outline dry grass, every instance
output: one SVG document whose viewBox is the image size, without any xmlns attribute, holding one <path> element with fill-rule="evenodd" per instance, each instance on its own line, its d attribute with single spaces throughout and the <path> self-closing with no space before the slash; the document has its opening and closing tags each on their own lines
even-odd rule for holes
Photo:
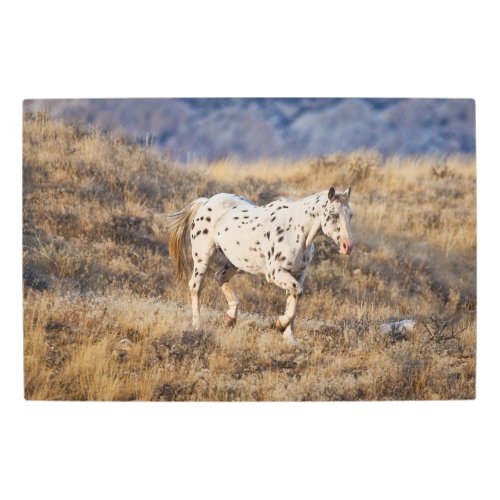
<svg viewBox="0 0 500 500">
<path fill-rule="evenodd" d="M 50 121 L 45 114 L 26 115 L 24 127 L 24 174 L 25 396 L 29 399 L 126 400 L 292 400 L 467 399 L 475 397 L 476 198 L 474 158 L 462 156 L 382 158 L 372 150 L 292 162 L 263 160 L 246 166 L 231 160 L 209 164 L 177 165 L 154 150 L 139 147 L 118 134 Z M 209 279 L 202 294 L 204 329 L 199 334 L 191 330 L 187 286 L 176 286 L 161 221 L 163 213 L 181 208 L 194 198 L 223 191 L 239 193 L 262 204 L 280 196 L 298 198 L 334 185 L 342 188 L 352 183 L 353 230 L 359 245 L 349 259 L 339 255 L 325 239 L 318 240 L 317 253 L 306 282 L 297 328 L 298 347 L 287 346 L 270 326 L 284 306 L 284 293 L 261 278 L 243 274 L 233 278 L 243 310 L 236 328 L 228 330 L 221 325 L 225 302 L 215 282 Z M 378 324 L 407 317 L 419 320 L 413 332 L 380 334 Z"/>
</svg>

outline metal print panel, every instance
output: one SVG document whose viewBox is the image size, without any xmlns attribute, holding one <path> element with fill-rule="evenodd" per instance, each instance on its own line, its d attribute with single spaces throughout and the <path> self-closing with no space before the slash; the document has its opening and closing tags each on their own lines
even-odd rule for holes
<svg viewBox="0 0 500 500">
<path fill-rule="evenodd" d="M 476 332 L 476 208 L 475 107 L 471 99 L 359 99 L 310 98 L 191 99 L 116 99 L 30 100 L 24 101 L 23 160 L 23 246 L 25 398 L 37 400 L 252 401 L 328 401 L 466 399 L 475 398 Z"/>
</svg>

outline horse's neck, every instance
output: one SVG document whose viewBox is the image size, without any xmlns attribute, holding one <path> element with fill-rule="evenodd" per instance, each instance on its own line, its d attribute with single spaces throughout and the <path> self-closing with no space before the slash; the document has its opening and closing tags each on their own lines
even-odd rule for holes
<svg viewBox="0 0 500 500">
<path fill-rule="evenodd" d="M 327 200 L 327 192 L 317 193 L 301 200 L 300 205 L 300 209 L 301 213 L 304 218 L 304 226 L 306 238 L 305 243 L 306 247 L 309 247 L 321 230 L 321 226 L 320 217 L 324 204 Z"/>
</svg>

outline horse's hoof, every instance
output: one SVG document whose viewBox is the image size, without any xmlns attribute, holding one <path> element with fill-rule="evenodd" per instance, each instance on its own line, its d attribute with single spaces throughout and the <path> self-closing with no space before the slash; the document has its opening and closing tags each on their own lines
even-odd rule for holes
<svg viewBox="0 0 500 500">
<path fill-rule="evenodd" d="M 278 331 L 283 332 L 285 331 L 286 327 L 282 325 L 279 319 L 276 322 L 275 327 Z"/>
<path fill-rule="evenodd" d="M 236 318 L 234 318 L 230 317 L 226 312 L 225 316 L 224 321 L 226 327 L 233 327 L 236 323 Z"/>
</svg>

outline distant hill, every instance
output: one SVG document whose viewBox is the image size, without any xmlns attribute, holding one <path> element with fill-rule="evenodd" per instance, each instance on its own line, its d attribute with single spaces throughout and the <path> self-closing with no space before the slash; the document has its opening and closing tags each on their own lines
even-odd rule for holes
<svg viewBox="0 0 500 500">
<path fill-rule="evenodd" d="M 232 156 L 248 161 L 263 157 L 284 157 L 293 158 L 345 152 L 360 148 L 375 148 L 385 155 L 434 153 L 445 154 L 460 152 L 475 153 L 475 102 L 470 99 L 340 99 L 325 98 L 269 99 L 265 98 L 223 99 L 182 98 L 178 99 L 84 99 L 62 100 L 25 100 L 25 110 L 35 111 L 45 109 L 53 116 L 98 125 L 104 128 L 120 128 L 140 142 L 149 141 L 158 148 L 170 152 L 173 157 L 182 161 L 198 159 L 212 160 Z"/>
</svg>

